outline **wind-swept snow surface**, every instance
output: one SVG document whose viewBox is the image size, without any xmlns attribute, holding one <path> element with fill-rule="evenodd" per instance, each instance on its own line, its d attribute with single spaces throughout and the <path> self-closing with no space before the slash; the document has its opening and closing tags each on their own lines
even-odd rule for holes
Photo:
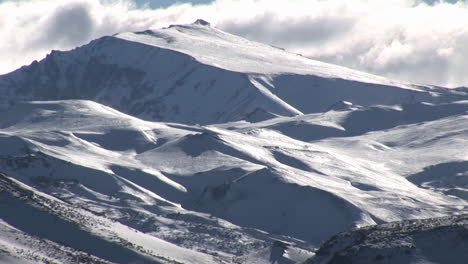
<svg viewBox="0 0 468 264">
<path fill-rule="evenodd" d="M 69 263 L 73 258 L 85 258 L 91 263 L 126 262 L 160 263 L 300 263 L 313 256 L 316 247 L 337 233 L 353 228 L 396 221 L 458 215 L 468 211 L 468 117 L 468 91 L 406 84 L 315 61 L 275 48 L 227 34 L 200 21 L 191 25 L 179 25 L 160 30 L 121 34 L 96 40 L 87 45 L 68 52 L 54 52 L 46 59 L 0 77 L 0 172 L 5 173 L 0 178 L 0 261 Z"/>
</svg>

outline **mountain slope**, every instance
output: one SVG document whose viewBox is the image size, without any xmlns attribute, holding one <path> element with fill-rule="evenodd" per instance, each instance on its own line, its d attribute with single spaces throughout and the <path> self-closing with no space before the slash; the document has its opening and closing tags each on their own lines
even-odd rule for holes
<svg viewBox="0 0 468 264">
<path fill-rule="evenodd" d="M 210 124 L 239 120 L 259 121 L 278 116 L 292 116 L 323 111 L 342 100 L 365 106 L 379 104 L 389 105 L 424 101 L 433 102 L 459 100 L 467 96 L 465 92 L 432 87 L 425 87 L 402 83 L 333 65 L 310 60 L 301 56 L 225 33 L 199 21 L 191 25 L 178 25 L 159 30 L 131 33 L 124 33 L 98 39 L 82 47 L 66 52 L 54 51 L 41 62 L 35 62 L 12 73 L 0 77 L 0 109 L 4 109 L 20 100 L 47 100 L 84 99 L 96 101 L 137 117 L 148 120 L 169 122 Z"/>
<path fill-rule="evenodd" d="M 276 240 L 286 241 L 292 251 L 307 257 L 314 246 L 336 233 L 358 226 L 415 218 L 437 217 L 467 211 L 466 182 L 456 178 L 457 173 L 464 173 L 463 167 L 455 167 L 451 175 L 439 175 L 441 181 L 453 179 L 444 185 L 425 185 L 426 178 L 421 176 L 431 167 L 464 164 L 466 149 L 458 147 L 467 141 L 466 118 L 467 100 L 446 104 L 425 104 L 412 106 L 427 108 L 418 115 L 405 114 L 407 107 L 354 107 L 317 114 L 278 118 L 253 124 L 241 122 L 207 126 L 194 126 L 143 121 L 94 102 L 69 100 L 57 101 L 25 102 L 0 115 L 0 144 L 4 147 L 0 156 L 0 167 L 10 176 L 53 196 L 146 233 L 190 249 L 205 252 L 225 260 L 235 257 L 246 259 L 254 250 L 266 250 Z M 381 119 L 395 115 L 395 123 L 380 128 Z M 342 131 L 341 135 L 323 133 L 324 129 Z M 433 112 L 441 113 L 436 120 L 424 114 Z"/>
<path fill-rule="evenodd" d="M 213 257 L 185 249 L 155 238 L 91 213 L 81 208 L 63 202 L 24 185 L 4 175 L 0 175 L 0 195 L 2 200 L 0 216 L 7 224 L 2 224 L 10 229 L 9 225 L 35 236 L 36 240 L 43 239 L 52 246 L 52 252 L 57 251 L 56 247 L 61 248 L 57 244 L 48 242 L 47 240 L 52 240 L 89 254 L 74 252 L 70 258 L 77 257 L 79 262 L 86 261 L 98 263 L 105 262 L 101 259 L 116 263 L 173 263 L 178 261 L 204 263 L 213 263 Z M 33 244 L 33 249 L 42 246 L 22 240 L 20 244 Z M 59 254 L 59 259 L 66 262 L 70 260 L 64 256 Z M 44 252 L 44 259 L 53 256 L 50 252 Z M 38 258 L 37 261 L 45 262 L 46 260 Z"/>
</svg>

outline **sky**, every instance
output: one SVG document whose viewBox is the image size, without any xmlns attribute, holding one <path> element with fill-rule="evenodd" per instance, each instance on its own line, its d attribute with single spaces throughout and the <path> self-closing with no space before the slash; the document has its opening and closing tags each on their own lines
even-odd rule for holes
<svg viewBox="0 0 468 264">
<path fill-rule="evenodd" d="M 468 1 L 400 0 L 197 0 L 190 1 L 156 0 L 0 0 L 0 75 L 41 59 L 53 49 L 66 50 L 85 44 L 96 38 L 120 32 L 162 28 L 169 25 L 190 23 L 199 18 L 209 21 L 215 27 L 228 32 L 289 50 L 311 58 L 405 81 L 451 87 L 468 86 Z"/>
</svg>

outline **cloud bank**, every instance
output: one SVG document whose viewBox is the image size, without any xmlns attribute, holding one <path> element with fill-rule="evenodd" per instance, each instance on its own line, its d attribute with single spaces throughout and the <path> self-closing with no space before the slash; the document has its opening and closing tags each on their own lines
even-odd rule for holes
<svg viewBox="0 0 468 264">
<path fill-rule="evenodd" d="M 126 31 L 137 31 L 182 23 L 190 23 L 201 17 L 220 29 L 258 41 L 281 47 L 317 59 L 397 79 L 452 87 L 468 85 L 468 4 L 460 1 L 454 4 L 441 1 L 429 5 L 417 0 L 348 0 L 344 1 L 322 0 L 218 0 L 206 5 L 177 4 L 163 9 L 138 8 L 131 0 L 25 0 L 0 2 L 0 73 L 5 73 L 37 59 L 41 59 L 52 49 L 69 49 L 81 45 L 101 36 Z"/>
</svg>

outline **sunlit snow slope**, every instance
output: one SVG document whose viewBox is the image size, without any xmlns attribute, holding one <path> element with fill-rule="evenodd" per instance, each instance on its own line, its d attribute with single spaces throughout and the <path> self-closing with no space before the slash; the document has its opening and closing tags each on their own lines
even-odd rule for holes
<svg viewBox="0 0 468 264">
<path fill-rule="evenodd" d="M 457 215 L 468 212 L 468 94 L 466 89 L 453 89 L 407 84 L 308 59 L 273 47 L 253 42 L 219 31 L 203 21 L 192 24 L 172 26 L 165 29 L 104 37 L 72 51 L 54 52 L 45 59 L 0 77 L 0 254 L 0 260 L 22 263 L 50 262 L 69 263 L 76 260 L 100 263 L 299 263 L 309 259 L 320 244 L 336 234 L 350 229 L 396 221 Z M 422 253 L 417 259 L 434 259 Z"/>
</svg>

